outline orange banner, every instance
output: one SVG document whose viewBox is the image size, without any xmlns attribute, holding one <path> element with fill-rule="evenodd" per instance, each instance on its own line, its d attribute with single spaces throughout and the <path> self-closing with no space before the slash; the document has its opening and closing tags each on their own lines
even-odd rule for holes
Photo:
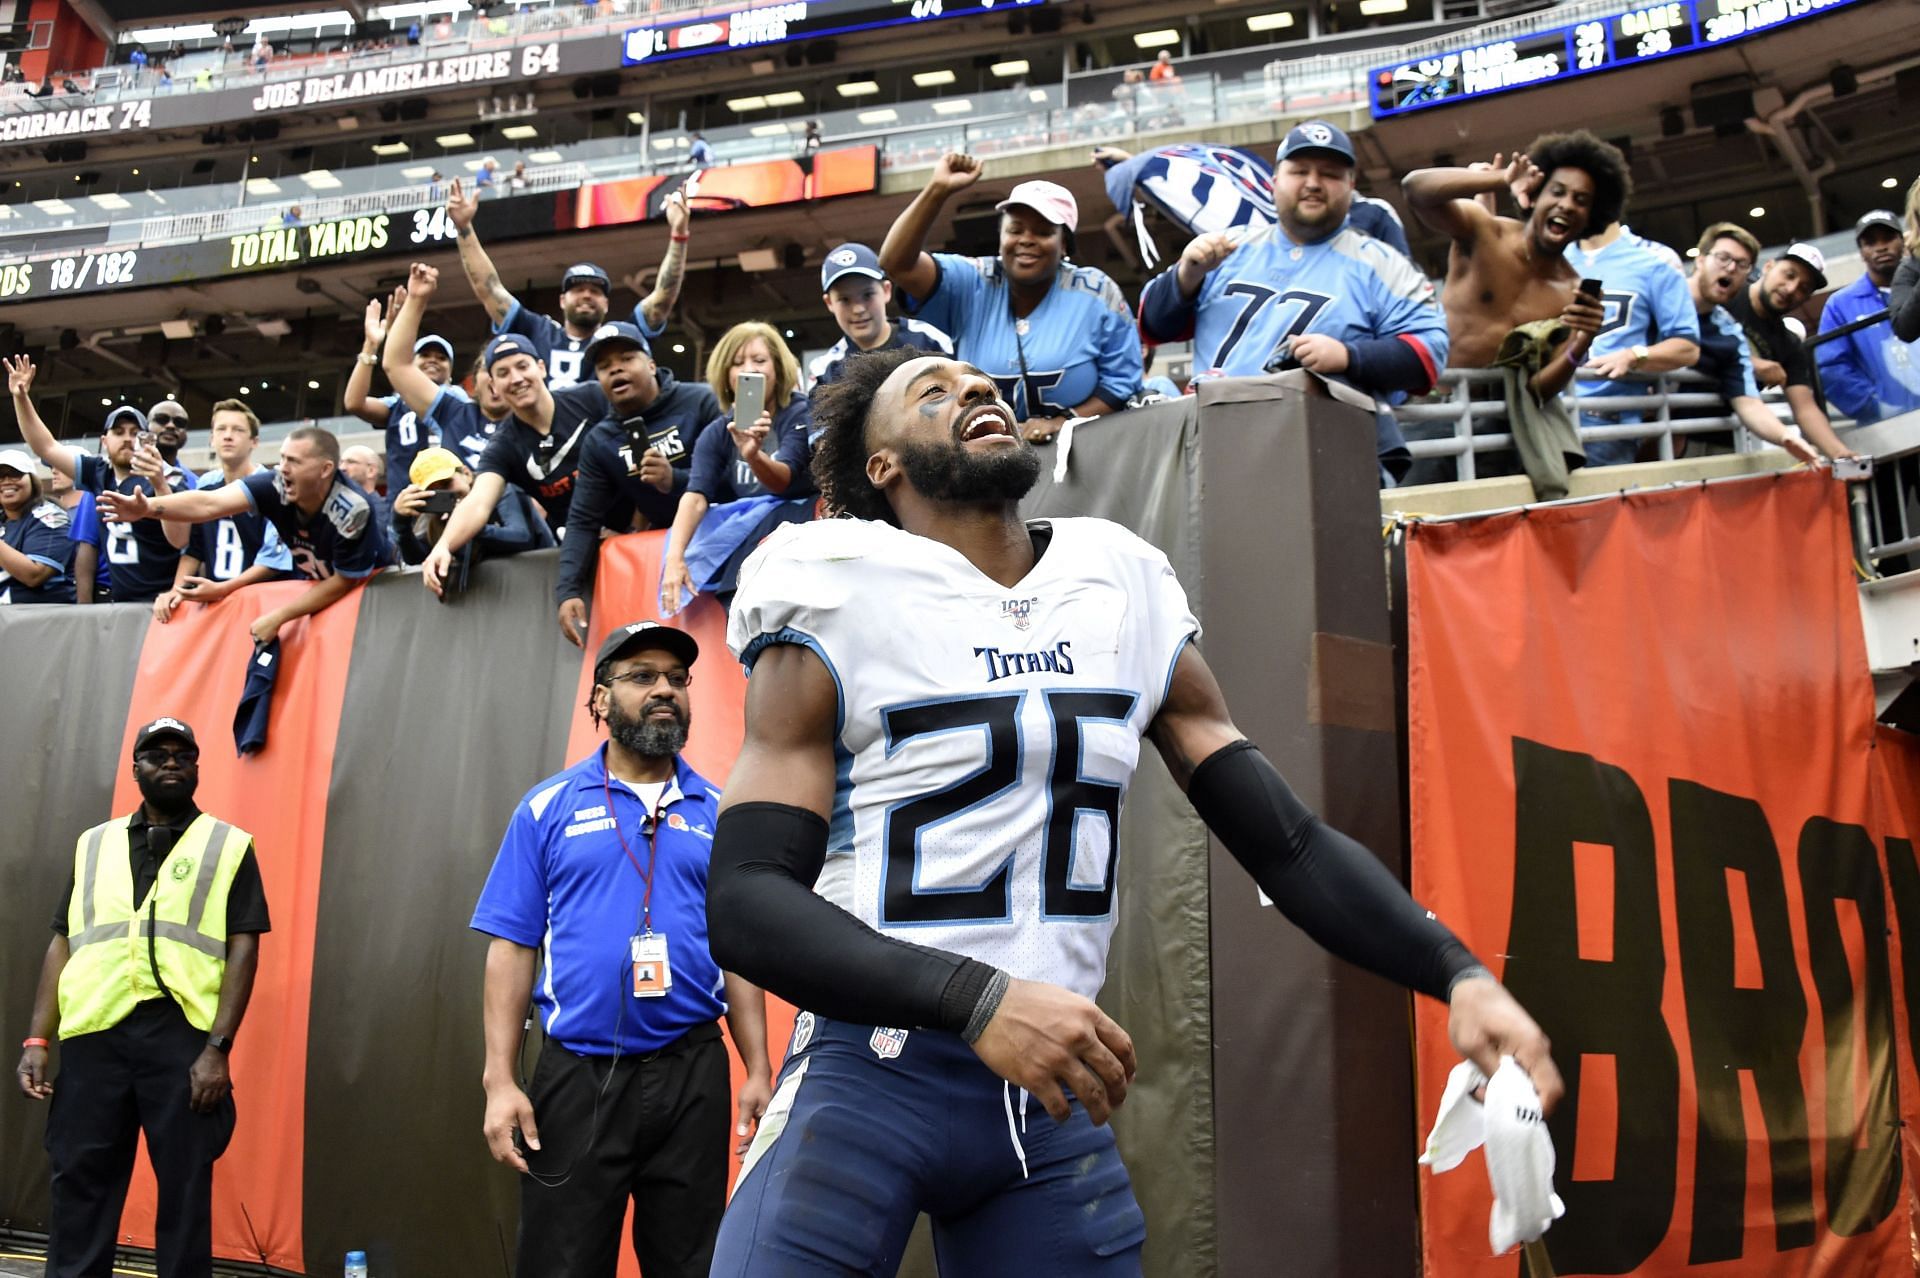
<svg viewBox="0 0 1920 1278">
<path fill-rule="evenodd" d="M 303 1272 L 303 1184 L 308 1015 L 321 861 L 334 748 L 361 596 L 359 589 L 316 616 L 289 624 L 280 632 L 282 663 L 273 698 L 268 744 L 260 753 L 236 760 L 232 727 L 253 650 L 249 627 L 261 614 L 306 592 L 310 582 L 256 585 L 210 606 L 185 605 L 168 624 L 148 626 L 119 758 L 130 758 L 133 732 L 156 717 L 169 714 L 193 726 L 204 758 L 197 805 L 252 833 L 273 930 L 262 938 L 253 996 L 230 1058 L 238 1123 L 230 1147 L 215 1165 L 213 1199 L 215 1256 Z M 145 1152 L 138 1157 L 122 1225 L 123 1243 L 151 1248 L 157 1193 Z M 117 779 L 113 812 L 131 813 L 141 801 L 129 767 Z"/>
<path fill-rule="evenodd" d="M 568 760 L 578 760 L 599 747 L 605 733 L 595 729 L 584 708 L 591 687 L 593 656 L 610 631 L 635 621 L 656 619 L 689 631 L 701 647 L 691 686 L 692 722 L 684 756 L 694 769 L 723 788 L 743 738 L 746 677 L 725 645 L 727 614 L 710 596 L 702 596 L 675 618 L 659 616 L 658 587 L 667 533 L 662 531 L 621 535 L 602 542 L 589 629 L 567 751 Z M 793 1029 L 795 1009 L 777 998 L 767 998 L 767 1030 L 770 1055 L 776 1072 Z M 737 1095 L 745 1073 L 729 1032 L 727 1037 L 732 1083 Z M 630 1249 L 621 1248 L 620 1278 L 635 1278 L 640 1273 Z M 729 1185 L 738 1179 L 738 1157 L 731 1161 Z"/>
<path fill-rule="evenodd" d="M 1873 693 L 1855 595 L 1844 488 L 1823 472 L 1800 472 L 1410 529 L 1408 544 L 1409 743 L 1414 892 L 1489 963 L 1547 1030 L 1569 1091 L 1550 1121 L 1566 1215 L 1545 1236 L 1556 1274 L 1823 1276 L 1914 1273 L 1900 1121 L 1918 1112 L 1907 1000 L 1918 996 L 1895 925 L 1920 929 L 1920 875 L 1913 858 L 1920 751 L 1876 737 Z M 1516 1259 L 1490 1257 L 1488 1183 L 1479 1155 L 1447 1175 L 1422 1174 L 1423 1256 L 1431 1278 L 1513 1278 Z M 1417 1011 L 1417 1090 L 1423 1136 L 1453 1063 L 1443 1007 L 1423 1000 Z"/>
</svg>

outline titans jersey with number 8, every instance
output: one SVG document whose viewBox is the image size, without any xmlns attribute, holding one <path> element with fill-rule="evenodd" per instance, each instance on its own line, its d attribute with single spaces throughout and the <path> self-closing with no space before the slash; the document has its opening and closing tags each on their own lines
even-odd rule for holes
<svg viewBox="0 0 1920 1278">
<path fill-rule="evenodd" d="M 838 685 L 837 784 L 820 893 L 879 931 L 1000 966 L 1019 978 L 1056 982 L 1091 998 L 1101 987 L 1115 914 L 1119 813 L 1148 726 L 1166 697 L 1175 659 L 1199 627 L 1165 556 L 1133 534 L 1105 520 L 1076 517 L 1034 527 L 1050 539 L 1034 568 L 1014 587 L 1001 587 L 952 548 L 881 523 L 842 519 L 780 527 L 746 562 L 730 615 L 728 643 L 749 670 L 769 645 L 796 644 L 816 652 Z"/>
</svg>

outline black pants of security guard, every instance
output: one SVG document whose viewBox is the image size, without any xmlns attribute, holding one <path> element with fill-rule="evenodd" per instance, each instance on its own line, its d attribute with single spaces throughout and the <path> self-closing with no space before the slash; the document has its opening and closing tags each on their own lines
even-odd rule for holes
<svg viewBox="0 0 1920 1278">
<path fill-rule="evenodd" d="M 530 1173 L 521 1177 L 521 1213 L 515 1278 L 611 1278 L 616 1273 L 621 1226 L 630 1198 L 634 1206 L 632 1245 L 645 1278 L 707 1278 L 725 1201 L 732 1108 L 727 1056 L 717 1023 L 700 1026 L 660 1051 L 621 1058 L 579 1056 L 550 1041 L 544 1047 L 528 1090 L 542 1147 L 539 1151 L 524 1150 Z"/>
<path fill-rule="evenodd" d="M 211 1201 L 213 1164 L 225 1150 L 234 1130 L 235 1110 L 230 1096 L 212 1113 L 197 1113 L 190 1107 L 190 1069 L 208 1040 L 170 999 L 141 1003 L 128 1017 L 108 1029 L 63 1040 L 45 1140 L 52 1170 L 47 1278 L 109 1278 L 139 1135 L 144 1132 L 157 1183 L 156 1252 L 159 1278 L 210 1278 L 212 1267 Z"/>
</svg>

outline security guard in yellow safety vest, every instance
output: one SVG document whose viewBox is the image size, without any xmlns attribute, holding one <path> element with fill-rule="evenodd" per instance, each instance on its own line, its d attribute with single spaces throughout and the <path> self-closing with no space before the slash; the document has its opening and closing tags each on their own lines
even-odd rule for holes
<svg viewBox="0 0 1920 1278">
<path fill-rule="evenodd" d="M 235 1120 L 228 1061 L 254 982 L 259 936 L 271 927 L 251 835 L 195 806 L 199 751 L 190 726 L 165 716 L 140 728 L 133 745 L 133 774 L 144 801 L 137 811 L 82 832 L 75 847 L 72 880 L 58 908 L 17 1075 L 27 1097 L 52 1101 L 45 1135 L 51 1171 L 51 1211 L 46 1278 L 93 1278 L 110 1273 L 138 1137 L 144 1131 L 158 1186 L 157 1259 L 160 1278 L 210 1278 L 212 1165 L 229 1143 Z M 49 1039 L 57 1029 L 62 1059 L 56 1086 L 48 1067 Z"/>
</svg>

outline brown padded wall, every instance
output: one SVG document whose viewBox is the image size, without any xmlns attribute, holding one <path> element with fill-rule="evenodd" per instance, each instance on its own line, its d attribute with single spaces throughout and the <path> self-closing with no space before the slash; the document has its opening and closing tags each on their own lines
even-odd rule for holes
<svg viewBox="0 0 1920 1278">
<path fill-rule="evenodd" d="M 1265 751 L 1301 796 L 1333 825 L 1374 848 L 1405 881 L 1405 859 L 1399 818 L 1392 676 L 1371 414 L 1324 397 L 1306 373 L 1202 385 L 1201 404 L 1202 556 L 1209 630 L 1203 646 L 1241 729 Z M 1414 1146 L 1407 997 L 1392 986 L 1330 957 L 1259 900 L 1249 877 L 1217 842 L 1212 853 L 1212 962 L 1219 1261 L 1221 1275 L 1310 1274 L 1320 1278 L 1369 1278 L 1415 1272 Z"/>
</svg>

